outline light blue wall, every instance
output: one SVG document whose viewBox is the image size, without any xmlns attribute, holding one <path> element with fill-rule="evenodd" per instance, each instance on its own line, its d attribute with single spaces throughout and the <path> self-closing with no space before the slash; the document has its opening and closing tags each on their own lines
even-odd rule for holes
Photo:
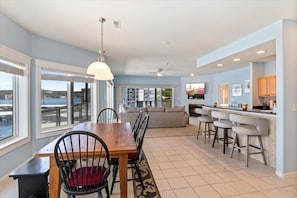
<svg viewBox="0 0 297 198">
<path fill-rule="evenodd" d="M 9 46 L 9 48 L 13 49 L 22 53 L 29 56 L 31 55 L 31 33 L 28 32 L 24 29 L 18 25 L 1 13 L 0 14 L 0 29 L 1 27 L 0 34 L 0 43 L 6 46 Z"/>
<path fill-rule="evenodd" d="M 218 100 L 218 85 L 221 84 L 228 84 L 229 86 L 229 105 L 232 102 L 239 104 L 247 103 L 250 108 L 252 106 L 252 102 L 250 99 L 250 93 L 244 93 L 244 86 L 245 80 L 250 80 L 250 70 L 249 66 L 243 66 L 240 68 L 229 71 L 219 73 L 215 74 L 212 76 L 213 94 L 213 102 Z M 241 84 L 242 90 L 242 96 L 232 96 L 232 85 L 236 85 L 234 84 Z"/>
<path fill-rule="evenodd" d="M 30 56 L 31 52 L 31 34 L 0 13 L 0 28 L 1 26 L 0 35 L 0 43 L 20 52 L 26 55 Z M 1 177 L 7 174 L 15 167 L 32 156 L 32 149 L 31 144 L 27 144 L 18 148 L 11 152 L 4 155 L 0 156 L 0 177 Z"/>
<path fill-rule="evenodd" d="M 243 88 L 245 81 L 246 80 L 250 80 L 250 70 L 249 66 L 240 66 L 242 67 L 236 69 L 218 73 L 210 75 L 204 75 L 192 77 L 183 77 L 181 81 L 182 83 L 181 88 L 182 86 L 182 97 L 183 95 L 182 101 L 184 105 L 187 101 L 187 96 L 185 91 L 185 87 L 187 83 L 200 82 L 205 82 L 206 86 L 205 105 L 212 105 L 214 101 L 218 101 L 218 85 L 221 84 L 228 84 L 229 86 L 229 105 L 232 100 L 232 98 L 234 102 L 241 103 L 246 103 L 250 106 L 251 106 L 250 93 L 244 93 Z M 242 86 L 242 96 L 232 96 L 232 85 L 234 85 L 235 84 L 241 84 Z"/>
<path fill-rule="evenodd" d="M 34 153 L 46 144 L 50 142 L 51 138 L 36 139 L 35 136 L 36 132 L 33 112 L 35 112 L 35 87 L 34 83 L 35 75 L 35 63 L 34 59 L 40 59 L 55 62 L 85 67 L 95 60 L 99 56 L 95 53 L 58 42 L 32 34 L 21 27 L 5 16 L 0 13 L 0 25 L 1 29 L 0 34 L 0 43 L 10 48 L 32 57 L 33 59 L 31 66 L 31 110 L 31 124 L 30 122 L 32 142 L 31 142 L 16 149 L 4 155 L 0 156 L 0 177 L 1 177 L 7 174 L 17 166 L 31 157 L 33 153 Z M 104 83 L 100 83 L 100 87 L 105 85 Z"/>
</svg>

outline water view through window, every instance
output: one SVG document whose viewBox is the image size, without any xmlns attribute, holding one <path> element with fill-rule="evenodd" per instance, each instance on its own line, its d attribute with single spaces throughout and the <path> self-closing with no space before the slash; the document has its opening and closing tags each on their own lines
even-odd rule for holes
<svg viewBox="0 0 297 198">
<path fill-rule="evenodd" d="M 78 82 L 57 81 L 53 80 L 42 80 L 41 87 L 41 116 L 42 114 L 41 122 L 42 128 L 47 128 L 54 127 L 65 126 L 90 120 L 91 113 L 90 108 L 90 88 L 88 83 Z"/>
</svg>

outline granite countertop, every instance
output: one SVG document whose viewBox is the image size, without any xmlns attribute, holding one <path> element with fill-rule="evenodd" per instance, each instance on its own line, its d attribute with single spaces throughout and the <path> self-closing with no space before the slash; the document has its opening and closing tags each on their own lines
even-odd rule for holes
<svg viewBox="0 0 297 198">
<path fill-rule="evenodd" d="M 273 113 L 272 110 L 268 110 L 254 109 L 248 109 L 247 111 L 243 111 L 242 108 L 230 107 L 221 107 L 207 106 L 208 105 L 204 106 L 204 107 L 216 109 L 228 110 L 242 112 L 242 113 L 246 112 L 253 113 L 261 114 L 276 115 L 276 113 Z"/>
</svg>

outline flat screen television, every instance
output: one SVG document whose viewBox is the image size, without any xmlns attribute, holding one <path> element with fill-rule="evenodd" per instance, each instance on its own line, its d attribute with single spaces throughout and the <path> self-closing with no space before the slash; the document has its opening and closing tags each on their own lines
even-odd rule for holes
<svg viewBox="0 0 297 198">
<path fill-rule="evenodd" d="M 202 99 L 202 100 L 204 99 L 205 91 L 205 83 L 203 82 L 199 82 L 201 83 L 187 83 L 186 86 L 186 94 L 188 95 L 188 99 Z"/>
</svg>

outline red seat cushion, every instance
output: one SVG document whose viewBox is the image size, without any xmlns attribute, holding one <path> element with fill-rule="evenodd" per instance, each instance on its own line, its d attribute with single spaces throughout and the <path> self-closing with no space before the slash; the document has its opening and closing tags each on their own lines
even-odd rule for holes
<svg viewBox="0 0 297 198">
<path fill-rule="evenodd" d="M 106 169 L 105 167 L 81 167 L 83 168 L 76 169 L 71 173 L 67 181 L 69 187 L 74 187 L 81 186 L 79 187 L 86 186 L 91 186 L 100 184 L 102 182 L 104 173 L 105 173 Z"/>
</svg>

